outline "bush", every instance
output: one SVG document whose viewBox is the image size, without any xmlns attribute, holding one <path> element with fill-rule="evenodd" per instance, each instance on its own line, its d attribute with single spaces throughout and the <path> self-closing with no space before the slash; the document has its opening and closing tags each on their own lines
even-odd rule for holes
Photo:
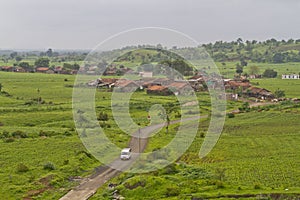
<svg viewBox="0 0 300 200">
<path fill-rule="evenodd" d="M 68 165 L 69 164 L 69 160 L 67 159 L 68 160 L 64 160 L 63 165 Z"/>
<path fill-rule="evenodd" d="M 254 189 L 261 189 L 261 186 L 259 184 L 255 184 L 254 187 Z"/>
<path fill-rule="evenodd" d="M 179 187 L 175 186 L 177 187 L 170 187 L 166 188 L 166 195 L 167 197 L 178 196 L 180 194 L 180 190 Z"/>
<path fill-rule="evenodd" d="M 200 132 L 200 137 L 203 138 L 205 137 L 205 133 L 204 132 Z"/>
<path fill-rule="evenodd" d="M 234 118 L 236 116 L 232 113 L 229 113 L 227 114 L 228 118 Z"/>
<path fill-rule="evenodd" d="M 11 137 L 6 139 L 5 138 L 4 142 L 9 143 L 16 141 L 14 140 L 15 139 Z"/>
<path fill-rule="evenodd" d="M 28 136 L 28 134 L 23 132 L 23 131 L 18 130 L 12 133 L 12 135 L 13 137 L 18 138 L 27 138 Z"/>
<path fill-rule="evenodd" d="M 48 170 L 55 170 L 55 166 L 52 162 L 48 162 L 45 164 L 44 165 L 43 169 Z"/>
<path fill-rule="evenodd" d="M 73 134 L 71 132 L 67 131 L 65 131 L 64 134 L 66 136 L 71 136 Z"/>
<path fill-rule="evenodd" d="M 171 164 L 167 166 L 161 170 L 161 174 L 166 174 L 171 175 L 169 174 L 174 174 L 178 173 L 178 169 L 177 171 L 176 166 L 175 164 Z"/>
<path fill-rule="evenodd" d="M 9 132 L 5 131 L 4 131 L 0 134 L 0 138 L 9 138 L 10 136 Z"/>
<path fill-rule="evenodd" d="M 218 180 L 217 180 L 215 184 L 217 188 L 217 189 L 221 189 L 225 188 L 225 186 L 223 182 Z"/>
<path fill-rule="evenodd" d="M 21 163 L 17 166 L 17 172 L 23 173 L 29 171 L 29 169 L 25 164 Z"/>
</svg>

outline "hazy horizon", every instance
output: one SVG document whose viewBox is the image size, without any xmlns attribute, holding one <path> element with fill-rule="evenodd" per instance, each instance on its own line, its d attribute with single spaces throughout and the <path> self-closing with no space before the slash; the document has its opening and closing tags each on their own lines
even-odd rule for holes
<svg viewBox="0 0 300 200">
<path fill-rule="evenodd" d="M 20 49 L 41 50 L 49 48 L 67 50 L 81 49 L 86 50 L 94 48 L 97 44 L 111 36 L 126 30 L 143 27 L 160 27 L 177 30 L 190 36 L 202 44 L 218 41 L 233 41 L 239 38 L 246 40 L 255 40 L 262 41 L 273 38 L 278 40 L 300 39 L 300 28 L 297 24 L 300 16 L 300 2 L 295 0 L 282 1 L 278 0 L 246 0 L 242 1 L 236 0 L 189 0 L 185 1 L 157 0 L 143 2 L 136 0 L 124 1 L 120 0 L 104 1 L 95 0 L 77 1 L 65 0 L 61 1 L 55 0 L 50 1 L 26 0 L 28 1 L 14 0 L 6 1 L 0 0 L 0 5 L 2 9 L 0 24 L 2 30 L 0 34 L 0 49 Z"/>
</svg>

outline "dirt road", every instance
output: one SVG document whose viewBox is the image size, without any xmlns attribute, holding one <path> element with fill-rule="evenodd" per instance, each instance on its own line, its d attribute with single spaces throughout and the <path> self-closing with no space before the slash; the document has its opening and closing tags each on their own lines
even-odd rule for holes
<svg viewBox="0 0 300 200">
<path fill-rule="evenodd" d="M 84 200 L 88 199 L 96 193 L 97 189 L 109 180 L 122 172 L 117 170 L 104 166 L 106 167 L 99 167 L 98 172 L 94 175 L 88 178 L 83 180 L 77 187 L 71 190 L 64 196 L 59 200 Z M 129 146 L 132 150 L 133 153 L 140 153 L 144 151 L 147 145 L 148 141 L 148 136 L 156 130 L 166 126 L 166 122 L 161 124 L 151 125 L 141 129 L 133 134 L 133 136 L 130 141 Z M 123 161 L 118 158 L 115 159 L 111 165 L 114 166 L 118 166 L 122 171 L 128 169 L 134 162 L 138 157 L 134 155 L 129 161 Z M 181 122 L 196 120 L 200 119 L 200 116 L 193 117 L 180 120 L 171 121 L 170 124 L 173 124 Z M 201 116 L 201 118 L 205 118 L 208 116 Z"/>
</svg>

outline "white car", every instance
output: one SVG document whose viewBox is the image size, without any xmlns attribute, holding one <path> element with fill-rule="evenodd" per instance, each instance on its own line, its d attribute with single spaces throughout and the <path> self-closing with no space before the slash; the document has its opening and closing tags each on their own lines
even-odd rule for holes
<svg viewBox="0 0 300 200">
<path fill-rule="evenodd" d="M 122 149 L 120 157 L 121 160 L 129 160 L 131 157 L 131 148 L 125 148 L 123 149 Z"/>
</svg>

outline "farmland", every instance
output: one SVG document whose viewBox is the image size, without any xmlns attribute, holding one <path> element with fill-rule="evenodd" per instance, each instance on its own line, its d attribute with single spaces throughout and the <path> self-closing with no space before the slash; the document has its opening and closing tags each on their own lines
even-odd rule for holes
<svg viewBox="0 0 300 200">
<path fill-rule="evenodd" d="M 227 119 L 222 136 L 212 152 L 206 158 L 201 159 L 197 156 L 202 143 L 201 130 L 187 153 L 173 165 L 154 173 L 139 175 L 134 175 L 127 174 L 121 175 L 110 182 L 118 185 L 115 189 L 119 190 L 121 195 L 128 199 L 140 199 L 141 195 L 146 196 L 150 199 L 177 199 L 177 195 L 181 199 L 194 197 L 203 198 L 213 198 L 230 196 L 243 197 L 243 195 L 249 196 L 249 199 L 257 199 L 259 195 L 264 194 L 270 197 L 270 194 L 281 194 L 283 199 L 285 194 L 299 194 L 299 182 L 300 174 L 298 166 L 299 166 L 299 127 L 298 121 L 299 115 L 299 108 L 295 109 L 286 108 L 281 111 L 277 110 L 241 114 L 232 119 Z M 148 151 L 157 148 L 173 137 L 162 131 L 157 138 L 151 138 Z M 104 199 L 109 198 L 112 194 L 112 190 L 102 187 L 98 192 L 93 199 Z M 200 130 L 207 128 L 207 122 L 203 121 Z"/>
<path fill-rule="evenodd" d="M 127 199 L 140 199 L 146 195 L 150 199 L 171 199 L 196 197 L 200 198 L 207 197 L 213 198 L 231 195 L 249 195 L 251 199 L 261 194 L 276 194 L 294 195 L 300 193 L 299 150 L 299 107 L 290 102 L 273 105 L 253 109 L 249 112 L 236 115 L 232 118 L 227 118 L 222 135 L 214 149 L 207 157 L 200 159 L 198 154 L 209 124 L 209 119 L 202 119 L 199 128 L 198 135 L 189 149 L 176 163 L 158 171 L 146 174 L 136 175 L 124 173 L 113 179 L 100 189 L 92 199 L 108 199 L 112 197 L 112 191 L 107 188 L 107 184 L 112 183 L 117 184 L 116 189 Z M 0 195 L 2 199 L 20 199 L 24 198 L 43 199 L 57 199 L 78 183 L 77 179 L 94 173 L 96 167 L 102 165 L 85 148 L 81 142 L 75 129 L 72 113 L 72 86 L 76 76 L 49 74 L 0 72 L 0 79 L 3 86 L 0 98 L 0 134 L 1 138 L 0 157 Z M 147 118 L 149 108 L 154 104 L 176 104 L 176 99 L 173 95 L 164 97 L 153 95 L 147 95 L 143 92 L 135 92 L 130 103 L 130 114 L 134 121 L 142 126 L 147 126 L 149 122 Z M 96 94 L 96 112 L 104 111 L 108 114 L 109 118 L 105 132 L 110 139 L 121 148 L 126 146 L 130 138 L 120 130 L 112 118 L 110 97 L 111 93 L 99 90 Z M 255 79 L 250 81 L 273 91 L 279 88 L 284 90 L 288 98 L 300 97 L 298 80 L 284 80 L 276 79 Z M 150 152 L 165 145 L 173 138 L 179 125 L 170 125 L 169 133 L 164 129 L 150 139 L 146 151 Z M 210 114 L 210 95 L 206 92 L 197 93 L 201 114 Z M 227 111 L 233 110 L 238 108 L 243 102 L 228 102 Z M 95 79 L 95 76 L 89 76 L 87 80 Z M 173 113 L 171 120 L 176 119 Z"/>
</svg>

